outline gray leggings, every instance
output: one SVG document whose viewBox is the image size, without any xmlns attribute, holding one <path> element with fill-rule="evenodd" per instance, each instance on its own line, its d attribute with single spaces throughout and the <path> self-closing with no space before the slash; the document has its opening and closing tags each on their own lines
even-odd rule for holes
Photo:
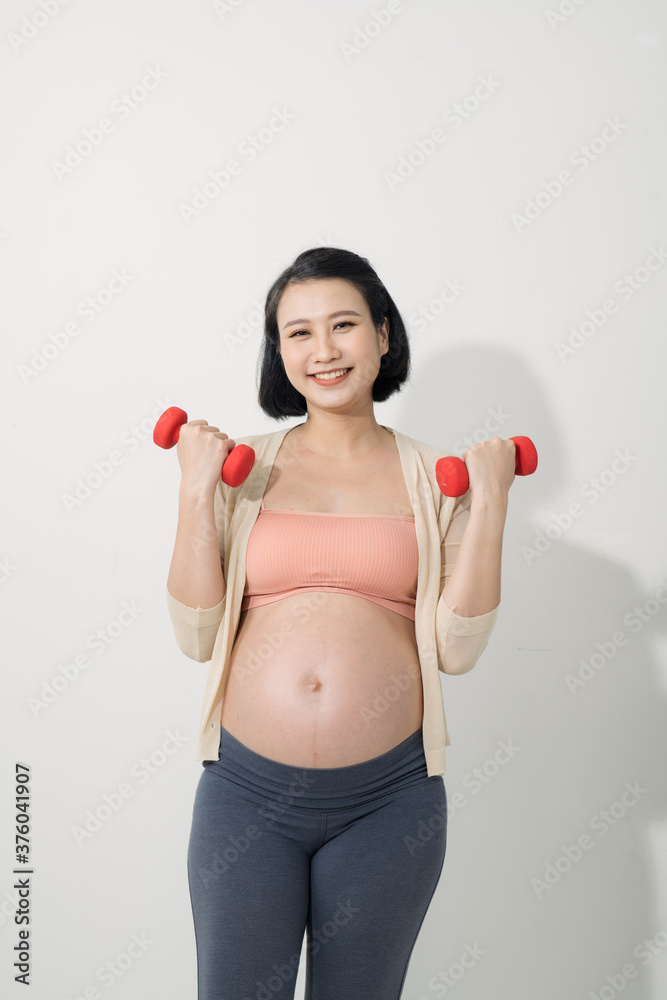
<svg viewBox="0 0 667 1000">
<path fill-rule="evenodd" d="M 198 1000 L 292 1000 L 305 930 L 306 940 L 305 1000 L 398 1000 L 401 996 L 412 951 L 442 871 L 446 849 L 447 799 L 442 775 L 427 776 L 421 728 L 388 752 L 358 764 L 334 768 L 301 768 L 278 762 L 252 751 L 221 726 L 220 760 L 204 762 L 195 794 L 187 863 L 197 954 Z"/>
</svg>

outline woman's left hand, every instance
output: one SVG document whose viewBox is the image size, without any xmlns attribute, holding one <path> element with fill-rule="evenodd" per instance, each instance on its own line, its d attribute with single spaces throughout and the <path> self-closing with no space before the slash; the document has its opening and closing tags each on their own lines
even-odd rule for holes
<svg viewBox="0 0 667 1000">
<path fill-rule="evenodd" d="M 494 436 L 490 440 L 477 442 L 465 450 L 461 457 L 466 466 L 473 499 L 477 496 L 492 500 L 507 500 L 508 493 L 515 477 L 515 456 L 516 446 L 512 440 Z"/>
</svg>

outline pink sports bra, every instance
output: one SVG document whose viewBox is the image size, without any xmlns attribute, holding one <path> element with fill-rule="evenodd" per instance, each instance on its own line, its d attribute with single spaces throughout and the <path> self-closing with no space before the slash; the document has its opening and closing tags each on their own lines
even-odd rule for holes
<svg viewBox="0 0 667 1000">
<path fill-rule="evenodd" d="M 262 498 L 259 514 L 249 536 L 246 552 L 246 579 L 241 611 L 308 591 L 327 591 L 353 594 L 381 605 L 414 621 L 417 585 L 418 551 L 414 518 L 400 515 L 363 516 L 265 508 Z"/>
</svg>

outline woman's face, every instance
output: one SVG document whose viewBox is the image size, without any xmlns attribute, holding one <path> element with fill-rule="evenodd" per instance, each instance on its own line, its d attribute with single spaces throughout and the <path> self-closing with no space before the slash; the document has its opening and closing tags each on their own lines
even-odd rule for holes
<svg viewBox="0 0 667 1000">
<path fill-rule="evenodd" d="M 330 408 L 361 399 L 372 402 L 372 386 L 379 372 L 381 356 L 388 351 L 388 321 L 386 316 L 379 331 L 375 330 L 367 304 L 362 294 L 348 281 L 337 279 L 314 279 L 286 286 L 277 309 L 280 351 L 287 376 L 294 387 L 306 398 L 308 405 Z M 312 376 L 316 373 L 332 371 L 350 367 L 350 373 L 341 381 L 319 381 Z"/>
</svg>

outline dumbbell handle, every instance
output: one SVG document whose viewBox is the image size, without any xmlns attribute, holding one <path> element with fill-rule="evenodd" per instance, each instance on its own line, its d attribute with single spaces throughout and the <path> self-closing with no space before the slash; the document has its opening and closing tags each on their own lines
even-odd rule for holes
<svg viewBox="0 0 667 1000">
<path fill-rule="evenodd" d="M 223 464 L 221 472 L 222 481 L 227 485 L 235 487 L 244 482 L 253 466 L 255 459 L 255 451 L 243 443 L 232 448 Z M 179 440 L 181 426 L 188 421 L 187 413 L 179 407 L 173 406 L 163 412 L 156 423 L 153 433 L 154 443 L 165 449 L 172 448 Z"/>
<path fill-rule="evenodd" d="M 443 495 L 450 497 L 456 497 L 464 495 L 469 489 L 469 478 L 466 466 L 462 459 L 454 456 L 448 456 L 438 460 L 436 464 L 436 478 Z M 534 473 L 538 462 L 536 449 L 531 439 L 525 436 L 516 436 L 509 439 L 515 443 L 515 474 L 523 476 Z"/>
</svg>

